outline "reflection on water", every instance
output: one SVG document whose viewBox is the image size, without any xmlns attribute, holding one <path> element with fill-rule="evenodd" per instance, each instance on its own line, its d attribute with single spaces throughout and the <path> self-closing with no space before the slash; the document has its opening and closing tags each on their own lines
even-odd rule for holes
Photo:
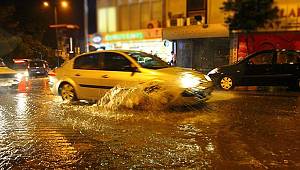
<svg viewBox="0 0 300 170">
<path fill-rule="evenodd" d="M 212 98 L 205 104 L 194 107 L 185 107 L 177 110 L 169 107 L 161 109 L 161 103 L 160 96 L 169 96 L 159 90 L 164 88 L 155 85 L 148 89 L 137 90 L 138 88 L 129 89 L 115 88 L 99 103 L 94 105 L 85 102 L 63 103 L 60 97 L 49 95 L 46 82 L 41 79 L 37 82 L 33 81 L 31 91 L 18 94 L 1 96 L 0 105 L 0 164 L 0 169 L 49 169 L 191 169 L 249 169 L 254 168 L 269 169 L 280 167 L 287 168 L 291 165 L 297 165 L 299 154 L 299 128 L 298 123 L 299 96 L 291 98 L 250 95 L 247 96 L 229 92 L 214 92 Z"/>
</svg>

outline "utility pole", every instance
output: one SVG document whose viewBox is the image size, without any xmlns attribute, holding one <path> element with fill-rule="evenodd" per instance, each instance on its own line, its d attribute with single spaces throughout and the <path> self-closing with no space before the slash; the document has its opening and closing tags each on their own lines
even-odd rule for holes
<svg viewBox="0 0 300 170">
<path fill-rule="evenodd" d="M 84 40 L 85 48 L 85 52 L 89 52 L 88 37 L 88 0 L 84 0 Z"/>
</svg>

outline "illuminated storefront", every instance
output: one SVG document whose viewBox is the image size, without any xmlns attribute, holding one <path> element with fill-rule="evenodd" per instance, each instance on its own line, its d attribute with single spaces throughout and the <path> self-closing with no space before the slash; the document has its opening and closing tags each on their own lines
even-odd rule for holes
<svg viewBox="0 0 300 170">
<path fill-rule="evenodd" d="M 119 49 L 131 50 L 135 50 L 146 51 L 144 52 L 155 54 L 161 58 L 166 61 L 170 61 L 170 54 L 172 50 L 172 42 L 166 40 L 162 40 L 162 28 L 155 28 L 153 29 L 146 29 L 131 31 L 125 31 L 109 33 L 105 33 L 90 35 L 90 44 L 98 49 L 114 50 Z"/>
</svg>

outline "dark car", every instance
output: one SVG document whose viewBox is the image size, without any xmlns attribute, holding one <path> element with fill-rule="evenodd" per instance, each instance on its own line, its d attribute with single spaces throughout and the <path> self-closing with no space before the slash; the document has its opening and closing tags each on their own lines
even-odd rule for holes
<svg viewBox="0 0 300 170">
<path fill-rule="evenodd" d="M 299 89 L 300 85 L 300 51 L 294 50 L 263 50 L 249 55 L 244 59 L 235 64 L 223 66 L 211 70 L 208 74 L 212 79 L 216 85 L 225 90 L 229 90 L 234 88 L 236 86 L 287 86 L 293 89 Z"/>
<path fill-rule="evenodd" d="M 42 76 L 47 76 L 48 74 L 49 67 L 47 61 L 43 60 L 39 60 L 23 59 L 15 59 L 13 69 L 14 69 L 19 72 L 25 72 L 23 73 L 31 77 Z"/>
<path fill-rule="evenodd" d="M 28 66 L 29 66 L 28 68 L 29 76 L 47 76 L 48 74 L 48 63 L 46 61 L 42 60 L 31 60 L 30 62 L 29 60 Z"/>
</svg>

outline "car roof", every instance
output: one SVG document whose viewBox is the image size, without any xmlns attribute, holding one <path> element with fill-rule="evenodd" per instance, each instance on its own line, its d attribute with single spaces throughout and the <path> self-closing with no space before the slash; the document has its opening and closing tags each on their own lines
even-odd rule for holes
<svg viewBox="0 0 300 170">
<path fill-rule="evenodd" d="M 115 52 L 119 53 L 119 52 L 123 53 L 134 52 L 142 52 L 144 51 L 134 50 L 102 50 L 100 51 L 95 51 L 86 53 L 82 53 L 82 54 L 76 56 L 76 57 L 79 56 L 90 54 L 94 54 L 106 52 Z"/>
</svg>

